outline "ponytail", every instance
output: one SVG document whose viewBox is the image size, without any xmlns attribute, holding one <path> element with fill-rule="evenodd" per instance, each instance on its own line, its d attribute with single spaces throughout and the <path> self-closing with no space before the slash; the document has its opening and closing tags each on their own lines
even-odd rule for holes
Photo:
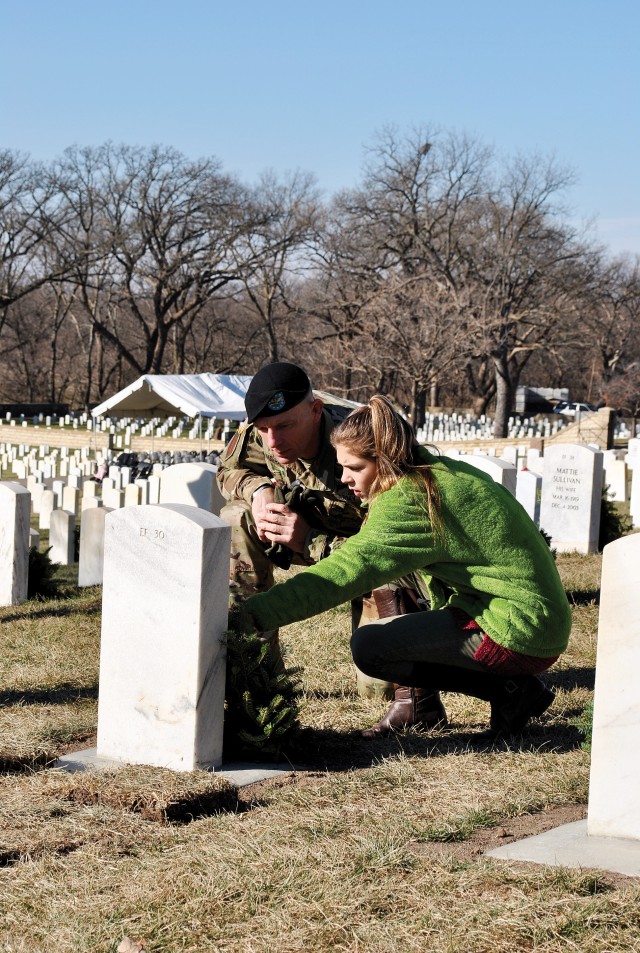
<svg viewBox="0 0 640 953">
<path fill-rule="evenodd" d="M 428 514 L 435 536 L 444 539 L 444 532 L 440 512 L 440 494 L 430 466 L 420 462 L 419 449 L 411 426 L 393 407 L 388 399 L 381 395 L 374 395 L 368 404 L 355 410 L 332 431 L 331 440 L 334 447 L 339 444 L 347 446 L 354 454 L 376 462 L 377 472 L 369 493 L 370 500 L 395 485 L 401 477 L 408 476 L 426 489 Z"/>
</svg>

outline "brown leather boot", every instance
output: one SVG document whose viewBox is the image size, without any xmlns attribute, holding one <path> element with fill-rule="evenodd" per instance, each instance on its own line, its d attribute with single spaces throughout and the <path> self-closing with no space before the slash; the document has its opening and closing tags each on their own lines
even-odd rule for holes
<svg viewBox="0 0 640 953">
<path fill-rule="evenodd" d="M 438 692 L 426 689 L 395 685 L 395 697 L 389 709 L 382 719 L 375 725 L 361 732 L 362 736 L 366 738 L 372 738 L 387 734 L 392 731 L 399 731 L 411 728 L 419 732 L 423 732 L 433 729 L 441 729 L 446 728 L 448 724 L 447 715 Z"/>
</svg>

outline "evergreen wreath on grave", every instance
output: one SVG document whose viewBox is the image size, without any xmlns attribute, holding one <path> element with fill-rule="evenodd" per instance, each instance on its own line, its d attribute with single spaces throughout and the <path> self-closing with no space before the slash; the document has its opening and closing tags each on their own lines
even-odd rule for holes
<svg viewBox="0 0 640 953">
<path fill-rule="evenodd" d="M 227 654 L 224 729 L 224 745 L 225 756 L 242 754 L 254 758 L 264 756 L 276 759 L 282 755 L 299 730 L 298 702 L 301 693 L 300 668 L 279 670 L 267 642 L 254 632 L 239 632 L 231 630 L 227 632 Z"/>
</svg>

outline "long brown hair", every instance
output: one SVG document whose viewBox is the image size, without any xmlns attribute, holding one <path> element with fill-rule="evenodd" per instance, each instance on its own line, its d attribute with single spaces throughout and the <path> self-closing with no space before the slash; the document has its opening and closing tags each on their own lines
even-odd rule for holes
<svg viewBox="0 0 640 953">
<path fill-rule="evenodd" d="M 410 424 L 395 410 L 388 399 L 381 395 L 374 395 L 368 404 L 356 409 L 332 431 L 331 440 L 334 447 L 340 444 L 347 446 L 356 455 L 376 462 L 377 472 L 368 495 L 370 500 L 394 485 L 403 477 L 407 476 L 425 487 L 428 516 L 435 535 L 443 539 L 444 533 L 440 510 L 440 494 L 430 465 L 421 462 L 417 442 Z"/>
</svg>

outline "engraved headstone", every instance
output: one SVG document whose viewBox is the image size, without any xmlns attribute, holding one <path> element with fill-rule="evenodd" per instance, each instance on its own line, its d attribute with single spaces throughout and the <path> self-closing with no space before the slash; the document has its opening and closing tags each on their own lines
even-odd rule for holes
<svg viewBox="0 0 640 953">
<path fill-rule="evenodd" d="M 18 482 L 0 482 L 0 605 L 16 605 L 26 600 L 28 591 L 29 539 L 30 521 L 30 492 Z"/>
<path fill-rule="evenodd" d="M 184 771 L 221 765 L 225 670 L 224 634 L 227 626 L 228 568 L 231 528 L 217 516 L 189 505 L 167 504 L 125 508 L 108 516 L 105 523 L 105 547 L 98 725 L 98 755 L 125 762 L 156 765 Z"/>
<path fill-rule="evenodd" d="M 603 477 L 602 452 L 591 447 L 567 444 L 561 444 L 556 446 L 549 446 L 545 452 L 545 467 L 542 488 L 540 526 L 551 538 L 551 545 L 559 552 L 576 552 L 585 554 L 597 551 L 598 545 Z"/>
</svg>

